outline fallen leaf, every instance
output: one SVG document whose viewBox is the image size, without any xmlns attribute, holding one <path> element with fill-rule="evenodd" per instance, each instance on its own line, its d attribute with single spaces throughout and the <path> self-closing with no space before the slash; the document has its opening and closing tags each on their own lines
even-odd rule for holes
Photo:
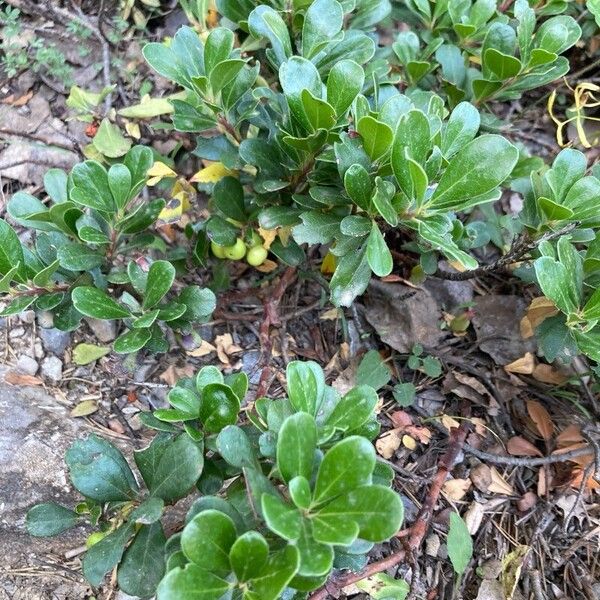
<svg viewBox="0 0 600 600">
<path fill-rule="evenodd" d="M 506 495 L 513 495 L 516 493 L 512 487 L 504 478 L 498 471 L 495 467 L 490 467 L 491 482 L 488 488 L 489 492 L 501 494 Z"/>
<path fill-rule="evenodd" d="M 406 411 L 398 410 L 400 411 L 395 411 L 389 416 L 395 428 L 403 428 L 414 424 L 411 417 Z"/>
<path fill-rule="evenodd" d="M 501 577 L 502 585 L 506 600 L 512 600 L 516 589 L 520 579 L 524 560 L 529 552 L 529 546 L 519 545 L 516 549 L 504 557 L 502 561 L 503 571 Z"/>
<path fill-rule="evenodd" d="M 490 484 L 492 483 L 492 479 L 490 467 L 482 463 L 472 469 L 470 473 L 470 478 L 473 483 L 478 490 L 484 493 L 488 492 Z"/>
<path fill-rule="evenodd" d="M 378 453 L 385 459 L 389 459 L 393 456 L 400 446 L 402 442 L 402 435 L 398 429 L 394 429 L 383 434 L 380 438 L 376 440 L 375 445 Z"/>
<path fill-rule="evenodd" d="M 200 346 L 192 350 L 186 352 L 187 356 L 197 357 L 201 357 L 206 356 L 212 353 L 217 351 L 216 347 L 205 340 L 202 340 Z"/>
<path fill-rule="evenodd" d="M 528 414 L 534 423 L 538 431 L 544 440 L 547 441 L 551 440 L 554 432 L 554 425 L 549 414 L 545 408 L 537 401 L 529 400 L 527 403 Z"/>
<path fill-rule="evenodd" d="M 548 470 L 543 468 L 538 471 L 537 491 L 537 495 L 541 498 L 546 496 L 550 489 L 551 477 Z"/>
<path fill-rule="evenodd" d="M 86 416 L 92 414 L 98 410 L 98 404 L 93 400 L 84 400 L 78 404 L 71 410 L 70 415 L 73 417 L 81 417 Z"/>
<path fill-rule="evenodd" d="M 217 355 L 219 359 L 223 364 L 228 365 L 230 364 L 229 356 L 236 353 L 243 352 L 242 348 L 233 343 L 233 339 L 231 334 L 227 333 L 218 336 L 214 339 L 216 347 Z"/>
<path fill-rule="evenodd" d="M 443 426 L 449 431 L 454 428 L 459 428 L 460 424 L 457 420 L 450 416 L 445 414 L 443 414 L 440 419 Z"/>
<path fill-rule="evenodd" d="M 463 479 L 457 478 L 455 479 L 450 479 L 445 482 L 442 489 L 445 495 L 449 497 L 452 501 L 458 501 L 462 499 L 470 488 L 472 484 L 471 479 Z"/>
<path fill-rule="evenodd" d="M 78 365 L 86 365 L 104 356 L 110 352 L 111 348 L 107 346 L 102 346 L 86 343 L 80 343 L 74 349 L 72 358 L 74 363 Z"/>
<path fill-rule="evenodd" d="M 542 452 L 530 442 L 521 436 L 514 436 L 507 441 L 507 450 L 511 455 L 518 456 L 543 456 Z"/>
<path fill-rule="evenodd" d="M 336 257 L 330 252 L 328 252 L 323 259 L 320 267 L 321 273 L 326 274 L 333 274 L 336 268 Z"/>
<path fill-rule="evenodd" d="M 20 107 L 28 103 L 33 96 L 33 92 L 32 90 L 19 97 L 15 98 L 14 93 L 2 100 L 2 104 L 8 104 L 14 107 Z"/>
<path fill-rule="evenodd" d="M 324 312 L 319 316 L 320 320 L 336 320 L 341 317 L 340 316 L 340 309 L 335 307 L 333 308 L 328 310 Z"/>
<path fill-rule="evenodd" d="M 415 450 L 417 446 L 417 443 L 415 439 L 408 435 L 404 435 L 402 438 L 402 443 L 407 449 L 411 450 Z"/>
<path fill-rule="evenodd" d="M 471 417 L 470 420 L 475 426 L 475 431 L 479 436 L 485 437 L 487 432 L 487 427 L 484 420 L 479 417 Z"/>
<path fill-rule="evenodd" d="M 43 384 L 42 380 L 37 377 L 29 375 L 23 374 L 13 370 L 9 370 L 4 377 L 5 382 L 11 385 L 34 386 L 42 385 Z"/>
<path fill-rule="evenodd" d="M 560 432 L 556 438 L 556 443 L 559 448 L 563 448 L 567 446 L 571 446 L 573 444 L 580 443 L 585 441 L 582 435 L 580 426 L 575 424 L 571 424 L 565 428 L 562 432 Z"/>
<path fill-rule="evenodd" d="M 159 375 L 159 379 L 160 379 L 169 385 L 174 386 L 176 382 L 180 379 L 184 377 L 192 377 L 195 373 L 195 368 L 191 365 L 187 365 L 183 367 L 176 367 L 175 365 L 171 365 Z"/>
<path fill-rule="evenodd" d="M 561 385 L 568 381 L 569 377 L 557 369 L 550 365 L 543 363 L 541 363 L 535 366 L 532 376 L 538 381 L 550 384 Z"/>
<path fill-rule="evenodd" d="M 273 242 L 277 236 L 277 228 L 273 229 L 264 229 L 259 227 L 258 232 L 263 240 L 262 244 L 265 249 L 269 250 Z"/>
<path fill-rule="evenodd" d="M 164 178 L 172 178 L 177 177 L 177 173 L 165 164 L 157 160 L 149 170 L 148 169 L 147 175 L 149 178 L 145 185 L 152 186 L 157 184 Z"/>
<path fill-rule="evenodd" d="M 492 398 L 492 394 L 488 390 L 479 380 L 474 377 L 455 371 L 453 374 L 457 381 L 461 383 L 470 387 L 483 396 Z"/>
<path fill-rule="evenodd" d="M 533 373 L 535 366 L 535 360 L 534 356 L 531 352 L 527 352 L 524 356 L 504 366 L 505 371 L 510 373 L 531 374 Z"/>
<path fill-rule="evenodd" d="M 468 531 L 472 535 L 476 534 L 482 522 L 485 512 L 485 505 L 478 502 L 472 502 L 463 515 L 463 518 L 467 526 Z"/>
<path fill-rule="evenodd" d="M 268 273 L 272 272 L 278 267 L 278 263 L 270 259 L 266 259 L 262 264 L 255 267 L 254 268 L 260 272 L 264 273 Z"/>
<path fill-rule="evenodd" d="M 522 337 L 526 339 L 533 336 L 536 328 L 547 318 L 555 315 L 559 312 L 555 305 L 547 298 L 543 297 L 539 297 L 533 299 L 520 323 L 521 333 Z"/>
</svg>

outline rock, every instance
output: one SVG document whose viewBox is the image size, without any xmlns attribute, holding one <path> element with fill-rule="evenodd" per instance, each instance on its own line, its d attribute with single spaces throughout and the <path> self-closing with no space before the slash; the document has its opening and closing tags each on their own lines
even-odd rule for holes
<svg viewBox="0 0 600 600">
<path fill-rule="evenodd" d="M 415 343 L 420 343 L 426 348 L 437 348 L 446 335 L 439 327 L 441 316 L 440 308 L 434 298 L 427 290 L 421 289 L 416 290 L 404 285 L 393 283 L 386 283 L 375 280 L 371 280 L 365 299 L 365 317 L 380 337 L 382 341 L 401 353 L 409 353 Z"/>
<path fill-rule="evenodd" d="M 25 333 L 25 329 L 22 327 L 16 327 L 12 329 L 11 329 L 9 333 L 9 337 L 10 339 L 14 339 L 22 337 Z"/>
<path fill-rule="evenodd" d="M 21 355 L 17 361 L 16 365 L 16 369 L 20 372 L 24 374 L 33 376 L 37 373 L 39 366 L 35 359 L 27 355 Z"/>
<path fill-rule="evenodd" d="M 0 384 L 0 421 L 3 425 L 0 440 L 0 507 L 0 539 L 2 539 L 4 572 L 0 579 L 0 598 L 48 600 L 52 598 L 59 600 L 91 597 L 91 590 L 81 576 L 64 578 L 59 559 L 68 551 L 84 543 L 85 535 L 83 528 L 79 527 L 53 538 L 32 538 L 27 534 L 24 524 L 27 510 L 37 503 L 53 501 L 71 507 L 81 499 L 69 484 L 64 459 L 65 452 L 74 440 L 83 435 L 81 420 L 69 418 L 68 410 L 40 387 L 17 387 Z M 11 570 L 31 570 L 32 566 L 37 572 L 35 579 L 7 574 Z M 40 570 L 40 564 L 50 562 L 56 564 L 55 571 Z M 0 381 L 3 381 L 5 367 L 0 367 Z"/>
<path fill-rule="evenodd" d="M 513 295 L 485 295 L 475 299 L 474 315 L 472 320 L 477 336 L 480 349 L 491 356 L 498 365 L 505 365 L 521 357 L 527 352 L 535 352 L 535 338 L 524 340 L 520 333 L 520 322 L 527 308 L 527 302 L 521 297 Z"/>
<path fill-rule="evenodd" d="M 440 279 L 433 277 L 428 277 L 422 285 L 434 298 L 441 307 L 448 312 L 452 312 L 462 306 L 469 304 L 473 299 L 474 293 L 473 286 L 471 281 L 456 281 Z M 451 271 L 450 267 L 442 261 L 439 266 L 445 271 Z"/>
<path fill-rule="evenodd" d="M 103 320 L 91 318 L 87 318 L 86 321 L 94 334 L 99 341 L 105 343 L 113 341 L 116 337 L 117 328 L 116 327 L 116 321 L 112 320 Z"/>
<path fill-rule="evenodd" d="M 71 341 L 71 333 L 54 328 L 49 329 L 41 329 L 39 333 L 46 351 L 51 352 L 57 355 L 62 356 L 69 345 Z"/>
<path fill-rule="evenodd" d="M 37 318 L 38 324 L 41 328 L 52 328 L 54 323 L 54 318 L 53 314 L 49 311 L 42 311 L 37 314 Z"/>
<path fill-rule="evenodd" d="M 34 344 L 34 354 L 35 358 L 39 359 L 44 357 L 44 350 L 41 342 L 37 341 Z"/>
<path fill-rule="evenodd" d="M 19 318 L 21 322 L 29 324 L 33 323 L 35 319 L 35 312 L 32 310 L 26 310 L 19 315 Z"/>
<path fill-rule="evenodd" d="M 256 350 L 251 351 L 242 353 L 242 369 L 247 375 L 251 384 L 255 385 L 259 382 L 261 373 L 257 366 L 259 362 L 260 356 L 260 351 Z"/>
<path fill-rule="evenodd" d="M 61 380 L 62 376 L 62 372 L 63 364 L 61 360 L 55 356 L 47 356 L 42 362 L 41 366 L 41 370 L 42 376 L 48 380 L 53 383 L 57 383 Z"/>
</svg>

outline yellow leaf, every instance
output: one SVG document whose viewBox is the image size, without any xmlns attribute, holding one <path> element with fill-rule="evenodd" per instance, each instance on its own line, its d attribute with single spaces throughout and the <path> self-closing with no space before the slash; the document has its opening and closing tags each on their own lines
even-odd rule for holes
<svg viewBox="0 0 600 600">
<path fill-rule="evenodd" d="M 390 459 L 401 445 L 402 440 L 402 436 L 396 428 L 383 434 L 375 443 L 377 451 L 383 458 Z"/>
<path fill-rule="evenodd" d="M 415 450 L 417 446 L 417 443 L 415 439 L 410 436 L 405 434 L 402 438 L 402 443 L 407 449 L 411 450 Z"/>
<path fill-rule="evenodd" d="M 216 347 L 211 344 L 203 339 L 199 347 L 193 350 L 187 351 L 187 355 L 194 357 L 201 357 L 206 356 L 217 350 Z"/>
<path fill-rule="evenodd" d="M 150 178 L 147 182 L 147 186 L 153 186 L 157 184 L 164 178 L 168 178 L 177 177 L 177 173 L 165 164 L 157 160 L 153 165 L 148 171 L 147 174 Z"/>
<path fill-rule="evenodd" d="M 277 236 L 277 229 L 264 229 L 259 226 L 258 232 L 263 240 L 263 244 L 262 244 L 265 249 L 269 250 L 273 242 Z"/>
<path fill-rule="evenodd" d="M 184 178 L 179 178 L 175 183 L 172 190 L 172 198 L 158 216 L 159 221 L 166 223 L 174 223 L 179 221 L 184 213 L 190 209 L 191 204 L 191 200 L 195 197 L 196 193 L 193 187 Z"/>
<path fill-rule="evenodd" d="M 227 168 L 221 162 L 216 162 L 207 166 L 194 174 L 190 181 L 194 183 L 215 183 L 227 176 L 233 176 L 235 173 Z"/>
<path fill-rule="evenodd" d="M 535 358 L 531 352 L 527 352 L 524 356 L 504 366 L 505 371 L 510 373 L 531 374 L 533 373 L 535 366 Z"/>
<path fill-rule="evenodd" d="M 97 403 L 93 400 L 84 400 L 75 406 L 71 411 L 70 415 L 73 417 L 81 417 L 89 415 L 97 411 L 98 409 Z"/>
<path fill-rule="evenodd" d="M 278 264 L 276 262 L 269 259 L 266 259 L 262 264 L 254 268 L 260 272 L 265 273 L 269 273 L 273 271 L 277 268 Z"/>
<path fill-rule="evenodd" d="M 449 415 L 443 414 L 441 418 L 441 422 L 444 427 L 450 431 L 453 428 L 458 428 L 460 425 L 460 423 Z"/>
<path fill-rule="evenodd" d="M 462 479 L 458 478 L 456 479 L 451 479 L 446 481 L 443 486 L 443 491 L 445 495 L 454 501 L 458 501 L 462 499 L 470 488 L 472 484 L 471 479 Z"/>
<path fill-rule="evenodd" d="M 329 251 L 323 259 L 321 266 L 321 272 L 324 274 L 333 274 L 335 270 L 336 266 L 336 257 Z"/>
<path fill-rule="evenodd" d="M 132 138 L 136 139 L 140 139 L 141 135 L 141 133 L 140 128 L 138 123 L 128 122 L 125 124 L 125 128 L 127 132 Z"/>
</svg>

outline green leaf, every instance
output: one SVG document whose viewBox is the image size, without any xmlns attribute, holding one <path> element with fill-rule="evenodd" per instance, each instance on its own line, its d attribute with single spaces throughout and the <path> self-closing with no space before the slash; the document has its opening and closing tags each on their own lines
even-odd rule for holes
<svg viewBox="0 0 600 600">
<path fill-rule="evenodd" d="M 109 168 L 108 175 L 108 183 L 114 200 L 117 207 L 124 208 L 130 196 L 132 180 L 131 173 L 127 167 L 123 164 L 114 164 Z"/>
<path fill-rule="evenodd" d="M 314 131 L 321 129 L 329 130 L 335 125 L 336 119 L 333 107 L 325 101 L 315 97 L 309 90 L 305 89 L 301 91 L 301 101 L 307 118 Z"/>
<path fill-rule="evenodd" d="M 67 185 L 68 177 L 64 170 L 57 168 L 50 168 L 44 175 L 44 187 L 49 196 L 56 203 L 66 202 L 68 198 L 67 189 Z"/>
<path fill-rule="evenodd" d="M 367 259 L 370 267 L 374 274 L 380 277 L 384 277 L 390 274 L 393 268 L 393 261 L 391 253 L 377 224 L 373 222 L 370 234 L 367 241 Z"/>
<path fill-rule="evenodd" d="M 378 400 L 378 396 L 374 389 L 368 385 L 359 385 L 348 392 L 342 398 L 328 417 L 326 421 L 326 425 L 345 431 L 356 429 L 365 423 L 372 415 Z M 387 372 L 388 380 L 390 376 L 389 370 L 384 366 Z"/>
<path fill-rule="evenodd" d="M 231 518 L 218 510 L 208 509 L 195 516 L 184 528 L 181 538 L 181 547 L 188 559 L 204 569 L 218 573 L 228 574 L 230 570 L 229 552 L 237 537 L 235 526 Z"/>
<path fill-rule="evenodd" d="M 573 283 L 571 275 L 563 264 L 547 256 L 537 258 L 534 262 L 536 276 L 541 289 L 545 296 L 554 302 L 558 308 L 566 314 L 573 312 L 578 308 L 576 300 L 576 293 L 573 287 Z"/>
<path fill-rule="evenodd" d="M 74 487 L 84 495 L 100 502 L 121 501 L 127 501 L 135 497 L 137 486 L 135 479 L 127 462 L 119 450 L 105 440 L 92 433 L 87 439 L 75 441 L 67 451 L 65 456 L 65 460 L 69 468 L 70 477 Z"/>
<path fill-rule="evenodd" d="M 239 468 L 248 467 L 253 468 L 257 468 L 257 461 L 255 455 L 255 451 L 246 432 L 241 428 L 235 425 L 228 425 L 220 431 L 216 441 L 216 447 L 220 455 L 226 462 L 234 467 Z"/>
<path fill-rule="evenodd" d="M 296 476 L 302 476 L 309 480 L 311 476 L 317 442 L 317 427 L 313 416 L 305 412 L 299 412 L 287 418 L 280 429 L 277 440 L 277 466 L 284 481 L 288 482 Z"/>
<path fill-rule="evenodd" d="M 379 214 L 383 217 L 385 221 L 393 227 L 396 227 L 398 223 L 398 216 L 396 211 L 391 202 L 395 191 L 394 185 L 378 176 L 375 181 L 375 192 L 372 198 L 372 203 Z"/>
<path fill-rule="evenodd" d="M 333 108 L 337 116 L 341 116 L 346 112 L 362 89 L 364 84 L 365 76 L 363 68 L 353 60 L 339 60 L 332 68 L 327 79 L 327 101 Z"/>
<path fill-rule="evenodd" d="M 359 119 L 357 126 L 357 131 L 360 135 L 362 139 L 363 147 L 373 162 L 380 158 L 389 151 L 394 137 L 392 129 L 386 124 L 377 120 L 370 116 L 365 116 Z"/>
<path fill-rule="evenodd" d="M 157 600 L 220 600 L 223 596 L 230 588 L 230 583 L 208 571 L 192 563 L 186 565 L 184 568 L 178 567 L 168 572 L 159 585 L 157 592 Z"/>
<path fill-rule="evenodd" d="M 272 51 L 267 55 L 276 67 L 285 62 L 293 53 L 288 30 L 286 25 L 279 13 L 269 6 L 264 5 L 260 5 L 251 12 L 248 18 L 248 28 L 253 37 L 257 38 L 264 37 L 270 42 Z"/>
<path fill-rule="evenodd" d="M 216 309 L 216 298 L 213 292 L 207 288 L 204 289 L 194 285 L 184 288 L 177 299 L 178 303 L 184 304 L 187 308 L 182 318 L 191 322 L 198 322 L 208 317 Z"/>
<path fill-rule="evenodd" d="M 441 233 L 438 228 L 425 221 L 418 221 L 418 231 L 421 238 L 430 244 L 434 249 L 442 252 L 445 256 L 462 264 L 466 269 L 475 269 L 478 265 L 477 260 L 467 253 L 460 249 L 452 239 L 448 233 Z"/>
<path fill-rule="evenodd" d="M 176 272 L 174 267 L 169 261 L 159 260 L 152 263 L 149 269 L 142 307 L 144 309 L 152 308 L 157 305 L 171 288 L 174 281 Z"/>
<path fill-rule="evenodd" d="M 150 328 L 136 328 L 128 331 L 119 336 L 114 343 L 113 348 L 116 353 L 125 354 L 135 352 L 143 348 L 153 335 Z"/>
<path fill-rule="evenodd" d="M 332 241 L 335 235 L 339 230 L 340 219 L 337 215 L 328 213 L 323 213 L 316 211 L 305 212 L 301 214 L 302 224 L 298 225 L 293 228 L 293 233 L 295 241 L 299 244 L 307 243 L 311 245 L 316 244 L 326 244 Z"/>
<path fill-rule="evenodd" d="M 304 476 L 297 476 L 289 481 L 288 485 L 291 499 L 298 508 L 307 509 L 310 507 L 311 497 L 312 496 L 309 482 Z"/>
<path fill-rule="evenodd" d="M 150 492 L 151 496 L 159 498 L 168 504 L 184 497 L 196 483 L 202 472 L 204 461 L 202 445 L 194 441 L 186 434 L 182 433 L 174 439 L 157 436 L 149 446 L 145 449 L 135 452 L 134 457 L 137 465 Z"/>
<path fill-rule="evenodd" d="M 299 565 L 299 556 L 298 551 L 294 546 L 288 545 L 282 550 L 271 555 L 263 569 L 262 572 L 253 577 L 250 583 L 250 588 L 257 599 L 264 600 L 277 600 L 281 595 L 296 573 Z"/>
<path fill-rule="evenodd" d="M 382 542 L 393 536 L 400 527 L 403 519 L 403 504 L 398 494 L 389 488 L 379 485 L 361 485 L 336 498 L 319 510 L 317 514 L 320 518 L 328 518 L 337 517 L 336 522 L 347 521 L 354 521 L 358 526 L 360 538 L 372 542 Z"/>
<path fill-rule="evenodd" d="M 448 160 L 453 156 L 468 143 L 472 141 L 478 132 L 480 124 L 480 117 L 479 112 L 473 105 L 468 102 L 461 102 L 453 110 L 443 130 L 441 148 L 444 157 Z"/>
<path fill-rule="evenodd" d="M 394 398 L 398 403 L 399 405 L 404 407 L 412 405 L 414 401 L 416 393 L 416 389 L 413 383 L 406 382 L 404 383 L 400 383 L 394 386 L 393 394 Z"/>
<path fill-rule="evenodd" d="M 153 595 L 165 572 L 166 563 L 165 548 L 166 538 L 161 525 L 158 521 L 150 525 L 144 525 L 140 528 L 132 542 L 126 550 L 117 570 L 117 582 L 120 590 L 127 594 L 147 599 Z"/>
<path fill-rule="evenodd" d="M 367 439 L 359 436 L 351 436 L 336 443 L 325 455 L 319 467 L 314 492 L 314 503 L 319 504 L 364 484 L 369 484 L 375 464 L 375 452 L 373 447 Z"/>
<path fill-rule="evenodd" d="M 331 515 L 317 513 L 311 519 L 313 530 L 313 535 L 316 541 L 325 544 L 333 544 L 342 546 L 346 546 L 352 544 L 356 540 L 359 533 L 359 525 L 353 520 L 344 515 L 331 514 Z"/>
<path fill-rule="evenodd" d="M 233 32 L 229 29 L 222 27 L 218 27 L 210 31 L 206 41 L 204 51 L 204 59 L 205 73 L 210 76 L 218 64 L 228 59 L 233 49 L 234 39 Z"/>
<path fill-rule="evenodd" d="M 305 15 L 302 33 L 302 55 L 306 58 L 310 59 L 320 52 L 324 47 L 330 44 L 332 39 L 338 34 L 342 27 L 343 21 L 343 9 L 341 4 L 335 0 L 313 0 Z"/>
<path fill-rule="evenodd" d="M 216 183 L 213 189 L 212 199 L 216 207 L 227 217 L 243 223 L 247 220 L 244 201 L 244 190 L 238 179 L 234 177 L 226 176 Z"/>
<path fill-rule="evenodd" d="M 359 164 L 352 164 L 346 171 L 344 175 L 344 186 L 349 197 L 363 210 L 368 211 L 370 207 L 370 203 L 373 190 L 373 183 L 369 174 L 365 168 Z"/>
<path fill-rule="evenodd" d="M 286 372 L 286 377 L 288 389 L 288 396 L 291 403 L 296 410 L 315 416 L 322 402 L 325 389 L 325 379 L 323 371 L 319 365 L 313 361 L 292 361 L 287 365 Z"/>
<path fill-rule="evenodd" d="M 152 497 L 143 502 L 131 512 L 128 518 L 138 524 L 149 525 L 156 522 L 161 518 L 164 508 L 164 502 L 162 498 Z"/>
<path fill-rule="evenodd" d="M 303 90 L 307 90 L 316 98 L 320 98 L 322 89 L 322 85 L 318 71 L 312 62 L 301 57 L 294 56 L 282 64 L 279 70 L 279 77 L 282 89 L 292 113 L 297 120 L 307 131 L 311 131 L 311 125 L 305 112 L 302 100 L 302 94 Z"/>
<path fill-rule="evenodd" d="M 263 493 L 261 499 L 261 503 L 262 511 L 267 527 L 272 531 L 283 538 L 289 540 L 297 540 L 301 534 L 302 523 L 302 518 L 300 513 L 296 508 L 289 505 L 284 502 L 277 496 L 267 493 Z"/>
<path fill-rule="evenodd" d="M 315 540 L 311 531 L 312 527 L 305 519 L 302 523 L 301 534 L 296 544 L 300 557 L 300 562 L 298 574 L 307 577 L 313 577 L 327 574 L 332 569 L 334 553 L 332 546 L 328 544 L 323 544 Z"/>
<path fill-rule="evenodd" d="M 206 366 L 201 368 L 196 377 L 196 388 L 199 392 L 203 391 L 204 387 L 211 383 L 224 383 L 224 378 L 221 372 L 217 367 L 213 366 Z"/>
<path fill-rule="evenodd" d="M 75 307 L 79 312 L 85 316 L 107 320 L 125 318 L 130 316 L 130 312 L 125 308 L 120 305 L 100 289 L 90 286 L 79 286 L 72 290 L 72 300 Z"/>
<path fill-rule="evenodd" d="M 25 296 L 23 297 L 17 298 L 10 303 L 7 307 L 0 312 L 0 317 L 9 316 L 21 313 L 23 311 L 37 300 L 35 296 L 31 296 L 29 297 Z"/>
<path fill-rule="evenodd" d="M 503 81 L 512 78 L 519 74 L 522 68 L 521 62 L 513 56 L 505 54 L 493 48 L 488 48 L 483 56 L 484 75 L 487 68 L 498 80 Z"/>
<path fill-rule="evenodd" d="M 69 198 L 74 202 L 107 213 L 112 213 L 115 209 L 115 205 L 108 181 L 108 175 L 106 169 L 98 162 L 91 160 L 87 160 L 74 166 L 70 175 L 72 186 L 69 192 Z"/>
<path fill-rule="evenodd" d="M 58 535 L 76 525 L 81 517 L 75 512 L 55 503 L 44 503 L 33 506 L 27 513 L 26 520 L 27 531 L 31 536 L 42 537 Z"/>
<path fill-rule="evenodd" d="M 587 166 L 587 160 L 584 154 L 577 150 L 568 148 L 561 151 L 555 158 L 551 169 L 546 173 L 545 177 L 554 195 L 554 200 L 560 203 L 563 202 L 568 192 L 576 182 L 584 176 Z"/>
<path fill-rule="evenodd" d="M 371 577 L 364 579 L 356 584 L 360 590 L 368 593 L 370 598 L 374 600 L 405 600 L 410 591 L 410 587 L 408 583 L 401 579 L 394 579 L 386 573 L 379 573 Z"/>
<path fill-rule="evenodd" d="M 342 257 L 330 282 L 331 296 L 332 303 L 337 306 L 350 306 L 355 298 L 364 292 L 368 285 L 371 277 L 371 272 L 366 255 L 366 245 L 358 251 L 350 253 Z"/>
<path fill-rule="evenodd" d="M 80 343 L 73 349 L 73 362 L 78 365 L 86 365 L 106 355 L 110 352 L 110 347 L 84 343 Z"/>
<path fill-rule="evenodd" d="M 369 350 L 363 357 L 358 367 L 356 375 L 356 383 L 362 386 L 369 386 L 375 390 L 379 389 L 388 383 L 392 376 L 390 369 L 377 350 Z"/>
<path fill-rule="evenodd" d="M 0 220 L 0 274 L 5 275 L 16 266 L 18 267 L 17 273 L 19 278 L 23 280 L 27 279 L 23 249 L 20 241 L 14 229 L 4 220 Z"/>
<path fill-rule="evenodd" d="M 57 249 L 57 256 L 61 267 L 71 271 L 89 271 L 102 265 L 106 258 L 101 254 L 89 247 L 78 243 L 68 243 Z"/>
<path fill-rule="evenodd" d="M 210 383 L 203 388 L 202 393 L 202 402 L 200 412 L 200 418 L 204 427 L 208 432 L 215 433 L 219 432 L 228 425 L 232 425 L 237 421 L 237 417 L 240 409 L 240 401 L 228 385 L 217 383 Z"/>
<path fill-rule="evenodd" d="M 563 15 L 558 15 L 547 20 L 540 26 L 535 35 L 534 43 L 536 47 L 542 48 L 548 52 L 559 54 L 564 52 L 575 44 L 581 36 L 581 28 L 571 16 Z"/>
<path fill-rule="evenodd" d="M 127 543 L 134 532 L 134 524 L 129 522 L 122 525 L 88 549 L 83 559 L 82 566 L 84 575 L 90 584 L 97 587 L 102 583 L 104 576 L 116 566 L 121 559 Z"/>
<path fill-rule="evenodd" d="M 518 160 L 519 153 L 516 147 L 499 135 L 484 135 L 467 144 L 454 156 L 448 165 L 431 199 L 426 205 L 439 210 L 459 210 L 473 197 L 489 193 L 495 189 L 508 178 Z"/>
<path fill-rule="evenodd" d="M 93 139 L 93 144 L 97 151 L 109 158 L 117 158 L 125 155 L 132 145 L 131 139 L 125 138 L 121 132 L 120 128 L 116 125 L 110 122 L 109 118 L 104 118 L 101 122 L 100 126 Z"/>
<path fill-rule="evenodd" d="M 225 60 L 216 65 L 216 66 L 212 71 L 209 78 L 210 84 L 214 94 L 219 93 L 221 90 L 235 79 L 245 65 L 245 61 L 241 59 L 231 59 L 229 60 Z"/>
<path fill-rule="evenodd" d="M 269 547 L 264 537 L 259 533 L 255 531 L 248 531 L 239 537 L 232 546 L 229 553 L 229 561 L 234 572 L 239 582 L 246 582 L 259 575 L 267 563 L 269 551 Z"/>
<path fill-rule="evenodd" d="M 450 512 L 450 523 L 447 541 L 448 555 L 453 566 L 455 572 L 460 576 L 464 573 L 473 555 L 473 546 L 472 539 L 466 524 L 457 512 Z"/>
</svg>

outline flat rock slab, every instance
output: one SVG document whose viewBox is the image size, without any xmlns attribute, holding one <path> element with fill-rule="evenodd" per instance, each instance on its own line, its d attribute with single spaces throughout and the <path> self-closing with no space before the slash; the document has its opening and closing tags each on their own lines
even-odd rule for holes
<svg viewBox="0 0 600 600">
<path fill-rule="evenodd" d="M 91 591 L 78 570 L 77 560 L 70 563 L 64 557 L 66 552 L 83 545 L 86 535 L 83 528 L 76 528 L 54 538 L 35 538 L 28 535 L 24 527 L 26 511 L 36 503 L 54 501 L 71 507 L 79 498 L 69 484 L 64 454 L 72 442 L 84 433 L 80 422 L 70 417 L 67 408 L 39 387 L 17 387 L 3 383 L 6 367 L 0 367 L 0 527 L 0 536 L 3 558 L 0 570 L 0 600 L 68 600 L 91 598 Z"/>
</svg>

